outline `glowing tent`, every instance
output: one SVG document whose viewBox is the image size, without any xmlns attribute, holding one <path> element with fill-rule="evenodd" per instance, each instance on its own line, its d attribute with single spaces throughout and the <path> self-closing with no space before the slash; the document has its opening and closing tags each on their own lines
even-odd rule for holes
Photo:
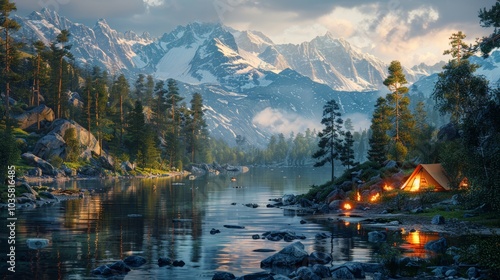
<svg viewBox="0 0 500 280">
<path fill-rule="evenodd" d="M 422 188 L 424 189 L 431 186 L 435 188 L 435 191 L 441 191 L 450 190 L 450 180 L 441 164 L 419 164 L 410 176 L 402 186 L 401 189 L 414 192 L 414 191 L 418 191 Z M 467 180 L 465 179 L 461 182 L 459 187 L 466 187 Z"/>
</svg>

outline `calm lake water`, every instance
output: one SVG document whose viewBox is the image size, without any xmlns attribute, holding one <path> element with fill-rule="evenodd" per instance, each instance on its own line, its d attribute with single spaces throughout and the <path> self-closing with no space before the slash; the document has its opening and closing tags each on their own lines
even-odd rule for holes
<svg viewBox="0 0 500 280">
<path fill-rule="evenodd" d="M 1 231 L 0 255 L 1 279 L 103 279 L 90 274 L 93 269 L 104 264 L 110 264 L 131 255 L 140 255 L 149 260 L 147 264 L 128 273 L 124 279 L 211 279 L 215 271 L 229 271 L 238 276 L 261 271 L 259 262 L 275 252 L 254 252 L 255 249 L 273 249 L 278 251 L 290 244 L 283 241 L 253 240 L 252 235 L 272 230 L 288 229 L 307 237 L 302 241 L 308 252 L 318 251 L 331 253 L 335 264 L 349 261 L 374 262 L 374 251 L 367 241 L 367 231 L 360 224 L 339 222 L 336 215 L 307 216 L 277 208 L 266 208 L 270 198 L 278 198 L 287 193 L 300 194 L 307 192 L 312 184 L 321 185 L 330 178 L 329 168 L 304 168 L 251 169 L 246 173 L 233 175 L 203 176 L 190 180 L 183 178 L 167 178 L 65 182 L 54 187 L 97 190 L 92 196 L 31 210 L 17 211 L 16 259 L 16 274 L 7 273 L 5 264 L 7 248 L 5 230 Z M 427 235 L 407 234 L 405 246 L 415 254 L 421 253 Z M 26 245 L 26 238 L 47 238 L 51 245 L 41 250 L 29 250 Z M 187 264 L 183 267 L 158 267 L 157 260 L 161 257 L 168 257 L 174 260 L 182 260 Z M 333 234 L 334 238 L 321 240 L 314 239 L 317 233 Z M 227 229 L 223 225 L 241 225 L 244 229 Z M 221 230 L 219 234 L 211 235 L 210 230 L 214 228 Z M 0 219 L 6 222 L 6 211 L 1 211 Z M 245 207 L 247 203 L 259 204 L 258 208 Z M 174 222 L 175 219 L 186 219 L 181 222 Z M 307 224 L 301 224 L 300 220 L 306 220 Z M 236 177 L 236 182 L 231 181 L 232 176 Z"/>
</svg>

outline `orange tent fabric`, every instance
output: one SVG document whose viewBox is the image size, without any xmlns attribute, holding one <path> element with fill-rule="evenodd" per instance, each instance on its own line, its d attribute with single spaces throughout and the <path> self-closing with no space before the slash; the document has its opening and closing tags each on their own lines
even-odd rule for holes
<svg viewBox="0 0 500 280">
<path fill-rule="evenodd" d="M 401 189 L 411 191 L 418 191 L 422 188 L 425 188 L 433 186 L 436 191 L 450 190 L 450 181 L 446 173 L 441 164 L 419 164 L 407 180 L 402 186 Z"/>
</svg>

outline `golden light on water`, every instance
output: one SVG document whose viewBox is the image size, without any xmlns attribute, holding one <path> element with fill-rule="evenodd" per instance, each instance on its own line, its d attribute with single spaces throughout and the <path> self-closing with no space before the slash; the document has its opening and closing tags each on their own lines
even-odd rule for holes
<svg viewBox="0 0 500 280">
<path fill-rule="evenodd" d="M 421 244 L 420 233 L 419 231 L 413 231 L 415 232 L 410 232 L 409 235 L 408 241 L 410 244 L 417 245 Z"/>
</svg>

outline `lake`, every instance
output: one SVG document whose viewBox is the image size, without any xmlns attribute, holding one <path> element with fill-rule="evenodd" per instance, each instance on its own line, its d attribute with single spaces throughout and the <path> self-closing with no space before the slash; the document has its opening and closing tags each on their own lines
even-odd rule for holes
<svg viewBox="0 0 500 280">
<path fill-rule="evenodd" d="M 280 197 L 284 194 L 301 194 L 307 192 L 312 184 L 319 185 L 330 179 L 330 168 L 251 168 L 248 173 L 198 177 L 193 180 L 179 177 L 173 178 L 90 180 L 59 183 L 55 187 L 70 189 L 75 188 L 95 190 L 93 195 L 32 210 L 17 211 L 16 255 L 17 259 L 15 277 L 6 277 L 5 255 L 7 251 L 6 234 L 2 229 L 1 256 L 2 264 L 1 279 L 103 279 L 90 274 L 93 269 L 104 264 L 110 264 L 131 255 L 140 255 L 147 259 L 148 263 L 128 273 L 124 279 L 211 279 L 215 271 L 228 271 L 238 276 L 261 271 L 259 262 L 275 252 L 254 252 L 255 249 L 273 249 L 278 251 L 290 244 L 284 241 L 274 242 L 262 239 L 254 240 L 251 235 L 257 234 L 261 235 L 266 231 L 288 229 L 306 237 L 302 242 L 308 252 L 319 251 L 331 254 L 335 264 L 351 261 L 369 262 L 374 260 L 374 251 L 367 239 L 367 230 L 358 223 L 349 223 L 337 220 L 337 215 L 309 216 L 277 208 L 267 208 L 270 199 Z M 411 254 L 422 254 L 423 239 L 429 239 L 427 235 L 407 234 L 405 245 Z M 29 250 L 26 245 L 26 238 L 47 238 L 51 244 L 42 250 Z M 182 260 L 187 264 L 183 267 L 158 267 L 157 260 L 161 257 L 168 257 L 174 260 Z M 321 240 L 314 238 L 317 233 L 325 233 L 335 237 Z M 224 225 L 244 225 L 244 229 L 225 228 Z M 246 207 L 247 203 L 258 204 L 258 208 Z M 0 219 L 6 221 L 6 211 L 2 211 Z M 212 229 L 220 230 L 219 234 L 209 234 Z M 302 219 L 308 223 L 301 224 Z"/>
</svg>

